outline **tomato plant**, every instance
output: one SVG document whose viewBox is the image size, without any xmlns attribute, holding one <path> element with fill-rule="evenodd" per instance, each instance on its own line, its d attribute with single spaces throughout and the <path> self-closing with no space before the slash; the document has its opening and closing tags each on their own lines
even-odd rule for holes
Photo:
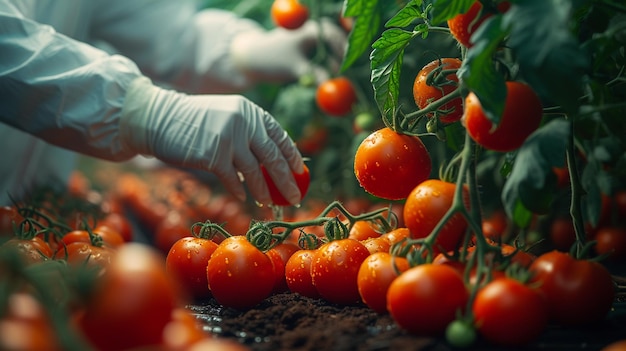
<svg viewBox="0 0 626 351">
<path fill-rule="evenodd" d="M 359 241 L 347 238 L 332 241 L 325 243 L 314 251 L 311 264 L 311 273 L 313 284 L 321 297 L 331 302 L 341 304 L 352 304 L 362 301 L 358 291 L 357 280 L 358 272 L 362 263 L 369 255 L 369 251 Z"/>
<path fill-rule="evenodd" d="M 271 177 L 266 169 L 262 164 L 261 168 L 263 175 L 268 187 L 273 204 L 277 206 L 290 206 L 291 204 L 285 199 L 275 181 Z M 292 174 L 300 191 L 302 198 L 306 195 L 309 187 L 310 181 L 310 172 L 308 166 L 304 165 L 304 171 L 299 174 L 292 171 Z"/>
<path fill-rule="evenodd" d="M 424 66 L 418 73 L 414 81 L 413 88 L 413 95 L 415 103 L 420 109 L 424 108 L 456 90 L 458 86 L 458 78 L 455 72 L 447 73 L 448 72 L 457 70 L 461 65 L 461 61 L 456 58 L 440 58 L 432 61 Z M 460 95 L 437 109 L 437 114 L 441 122 L 446 123 L 452 123 L 459 120 L 463 114 L 463 101 Z M 435 114 L 431 112 L 427 116 L 432 118 Z"/>
<path fill-rule="evenodd" d="M 465 101 L 465 111 L 463 117 L 463 122 L 469 135 L 479 144 L 488 149 L 503 152 L 511 151 L 519 148 L 533 131 L 539 127 L 543 114 L 542 103 L 537 95 L 530 86 L 519 82 L 506 82 L 506 89 L 507 93 L 503 113 L 498 124 L 494 124 L 486 115 L 477 96 L 470 92 Z"/>
<path fill-rule="evenodd" d="M 245 236 L 231 236 L 222 241 L 213 253 L 207 264 L 206 272 L 210 291 L 217 302 L 224 306 L 239 309 L 245 309 L 253 307 L 270 295 L 275 285 L 276 279 L 273 263 L 268 256 L 250 243 Z"/>
<path fill-rule="evenodd" d="M 550 319 L 563 325 L 586 325 L 598 322 L 605 318 L 612 305 L 615 294 L 613 280 L 608 270 L 598 262 L 575 258 L 567 253 L 556 251 L 550 251 L 537 257 L 530 266 L 529 270 L 533 275 L 532 281 L 538 283 L 538 288 L 546 298 Z"/>
<path fill-rule="evenodd" d="M 424 238 L 429 235 L 452 206 L 456 185 L 451 183 L 436 179 L 428 179 L 416 186 L 409 195 L 406 200 L 403 212 L 404 221 L 411 233 L 411 238 Z M 446 222 L 438 234 L 433 249 L 437 252 L 454 250 L 461 242 L 467 227 L 467 222 L 460 213 L 456 213 L 450 218 Z M 467 190 L 463 189 L 465 200 L 469 196 Z"/>
<path fill-rule="evenodd" d="M 372 133 L 362 141 L 356 152 L 354 160 L 354 172 L 359 183 L 368 193 L 384 199 L 395 200 L 406 198 L 413 188 L 429 177 L 432 165 L 430 156 L 422 141 L 417 137 L 398 133 L 388 128 L 383 128 Z"/>
<path fill-rule="evenodd" d="M 352 109 L 357 100 L 356 92 L 352 82 L 346 77 L 341 76 L 339 77 L 331 78 L 321 83 L 317 88 L 315 97 L 317 105 L 323 112 L 331 116 L 343 116 L 349 113 Z"/>
<path fill-rule="evenodd" d="M 277 26 L 291 30 L 299 28 L 309 19 L 309 12 L 308 8 L 297 0 L 274 0 L 270 10 L 272 19 Z"/>
<path fill-rule="evenodd" d="M 480 335 L 488 341 L 494 344 L 508 346 L 523 346 L 537 339 L 547 326 L 548 320 L 546 309 L 546 302 L 540 292 L 514 279 L 508 278 L 500 278 L 489 283 L 478 291 L 472 306 L 476 327 Z"/>
<path fill-rule="evenodd" d="M 465 307 L 469 296 L 461 275 L 454 269 L 445 265 L 423 264 L 409 269 L 392 281 L 387 291 L 387 309 L 394 320 L 402 328 L 414 334 L 435 336 L 442 335 L 447 327 Z"/>
<path fill-rule="evenodd" d="M 357 277 L 357 287 L 362 300 L 368 307 L 377 312 L 382 314 L 387 312 L 387 293 L 389 286 L 394 279 L 409 268 L 408 260 L 402 257 L 395 257 L 387 252 L 378 252 L 370 255 L 364 260 L 359 269 Z"/>
</svg>

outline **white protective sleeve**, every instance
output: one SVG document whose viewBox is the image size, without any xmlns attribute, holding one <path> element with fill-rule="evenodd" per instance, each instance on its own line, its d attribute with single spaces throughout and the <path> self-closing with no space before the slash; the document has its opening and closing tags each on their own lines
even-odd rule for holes
<svg viewBox="0 0 626 351">
<path fill-rule="evenodd" d="M 4 123 L 35 136 L 51 144 L 63 147 L 80 153 L 110 160 L 123 160 L 132 157 L 135 153 L 124 149 L 119 140 L 119 121 L 126 91 L 129 83 L 142 75 L 133 62 L 123 56 L 111 55 L 58 33 L 51 26 L 43 25 L 23 17 L 19 11 L 6 2 L 0 2 L 0 90 L 0 122 Z"/>
</svg>

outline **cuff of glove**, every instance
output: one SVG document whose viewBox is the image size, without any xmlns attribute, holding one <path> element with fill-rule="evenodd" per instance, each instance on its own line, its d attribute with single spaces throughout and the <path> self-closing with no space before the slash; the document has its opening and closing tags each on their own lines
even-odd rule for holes
<svg viewBox="0 0 626 351">
<path fill-rule="evenodd" d="M 120 121 L 120 137 L 124 146 L 125 147 L 139 154 L 147 156 L 153 156 L 153 151 L 150 146 L 147 126 L 149 122 L 150 112 L 158 94 L 162 88 L 156 87 L 147 77 L 141 77 L 134 80 L 129 86 L 122 109 L 122 115 Z"/>
</svg>

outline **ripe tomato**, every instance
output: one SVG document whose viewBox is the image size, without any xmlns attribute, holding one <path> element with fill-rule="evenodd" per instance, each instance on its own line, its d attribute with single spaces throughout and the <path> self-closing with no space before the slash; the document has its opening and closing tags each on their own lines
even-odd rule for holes
<svg viewBox="0 0 626 351">
<path fill-rule="evenodd" d="M 179 306 L 180 295 L 165 270 L 164 260 L 160 252 L 146 245 L 137 243 L 129 243 L 119 248 L 112 258 L 111 263 L 103 276 L 98 281 L 88 302 L 80 323 L 85 336 L 97 349 L 108 350 L 120 350 L 160 344 L 164 327 L 171 321 L 173 310 Z"/>
<path fill-rule="evenodd" d="M 371 238 L 361 241 L 361 242 L 368 250 L 371 254 L 378 252 L 386 252 L 386 253 L 390 252 L 391 246 L 390 239 L 386 236 L 380 236 L 378 237 Z"/>
<path fill-rule="evenodd" d="M 19 213 L 16 207 L 12 206 L 0 206 L 0 242 L 4 242 L 3 238 L 9 238 L 14 237 L 15 233 L 14 229 L 18 229 L 20 224 L 24 219 Z"/>
<path fill-rule="evenodd" d="M 95 246 L 90 243 L 81 241 L 77 241 L 58 248 L 53 258 L 65 260 L 71 265 L 78 267 L 85 265 L 99 269 L 107 269 L 109 266 L 115 251 L 113 248 L 106 246 Z"/>
<path fill-rule="evenodd" d="M 622 261 L 626 260 L 626 228 L 614 226 L 604 226 L 595 231 L 595 239 L 596 241 L 595 250 L 598 255 L 608 254 L 607 260 L 614 261 Z"/>
<path fill-rule="evenodd" d="M 387 309 L 394 320 L 402 328 L 413 334 L 433 336 L 442 335 L 449 323 L 457 318 L 457 313 L 465 308 L 469 295 L 461 275 L 453 268 L 446 265 L 422 264 L 409 269 L 392 281 L 387 291 Z"/>
<path fill-rule="evenodd" d="M 28 265 L 42 262 L 52 257 L 53 253 L 49 245 L 40 237 L 37 236 L 31 239 L 15 237 L 3 243 L 0 247 L 0 252 L 5 252 L 5 250 L 10 250 L 18 252 L 19 256 L 24 260 L 24 263 Z"/>
<path fill-rule="evenodd" d="M 166 217 L 158 223 L 153 224 L 155 225 L 153 243 L 164 255 L 168 253 L 174 243 L 181 239 L 192 235 L 191 228 L 191 221 L 187 218 L 176 211 L 170 211 Z"/>
<path fill-rule="evenodd" d="M 363 302 L 373 310 L 381 314 L 387 312 L 387 291 L 391 282 L 403 272 L 409 269 L 409 264 L 406 258 L 400 257 L 395 257 L 387 252 L 377 252 L 367 257 L 360 266 L 357 277 L 357 284 L 359 293 Z"/>
<path fill-rule="evenodd" d="M 118 212 L 110 212 L 102 219 L 97 222 L 97 226 L 106 226 L 111 228 L 115 230 L 120 233 L 125 242 L 129 242 L 133 240 L 133 228 L 130 219 L 122 214 Z"/>
<path fill-rule="evenodd" d="M 292 254 L 285 264 L 285 274 L 286 282 L 290 291 L 307 297 L 316 298 L 321 296 L 313 284 L 311 273 L 311 264 L 315 250 L 302 249 Z"/>
<path fill-rule="evenodd" d="M 429 235 L 450 208 L 453 201 L 456 184 L 447 182 L 436 179 L 430 179 L 421 183 L 413 189 L 406 200 L 403 215 L 405 224 L 410 231 L 412 238 L 423 238 Z M 433 248 L 435 252 L 444 251 L 444 252 L 456 249 L 465 234 L 467 223 L 459 212 L 450 218 L 446 223 L 438 235 L 436 241 L 436 247 Z M 469 200 L 469 193 L 465 187 L 463 192 L 467 203 Z"/>
<path fill-rule="evenodd" d="M 273 292 L 277 293 L 284 292 L 289 290 L 286 280 L 286 263 L 294 253 L 300 250 L 300 248 L 297 244 L 290 242 L 283 242 L 268 250 L 266 253 L 271 259 L 274 266 L 274 270 L 276 278 L 275 286 Z"/>
<path fill-rule="evenodd" d="M 445 80 L 443 80 L 440 73 L 435 74 L 431 73 L 436 69 L 448 70 L 457 69 L 461 66 L 461 60 L 454 58 L 440 58 L 432 61 L 423 67 L 418 73 L 414 81 L 413 88 L 413 95 L 416 105 L 421 109 L 425 108 L 431 103 L 438 100 L 444 96 L 449 94 L 457 88 L 458 84 L 458 78 L 455 73 L 450 73 L 445 76 Z M 445 104 L 438 111 L 445 111 L 439 117 L 441 122 L 446 123 L 452 123 L 458 121 L 461 117 L 463 113 L 463 101 L 460 96 Z M 434 113 L 429 113 L 429 118 L 433 117 Z"/>
<path fill-rule="evenodd" d="M 354 222 L 353 226 L 350 228 L 349 237 L 356 240 L 361 241 L 371 238 L 381 237 L 381 233 L 377 232 L 370 221 L 362 220 Z"/>
<path fill-rule="evenodd" d="M 311 269 L 311 274 L 314 285 L 321 297 L 333 303 L 342 304 L 353 304 L 361 301 L 357 285 L 357 277 L 359 269 L 362 263 L 370 254 L 366 247 L 358 241 L 353 239 L 341 239 L 328 242 L 324 244 L 315 250 L 312 258 Z"/>
<path fill-rule="evenodd" d="M 306 156 L 310 156 L 318 154 L 319 152 L 323 150 L 329 138 L 329 134 L 328 130 L 325 126 L 316 124 L 308 124 L 303 127 L 301 137 L 296 141 L 296 145 L 301 153 Z"/>
<path fill-rule="evenodd" d="M 291 204 L 285 198 L 282 194 L 278 187 L 266 169 L 262 164 L 261 166 L 261 170 L 268 187 L 273 204 L 277 206 L 290 206 Z M 292 174 L 300 191 L 302 197 L 303 199 L 308 190 L 310 182 L 310 172 L 308 167 L 304 164 L 304 171 L 299 174 L 292 172 Z"/>
<path fill-rule="evenodd" d="M 626 351 L 626 339 L 621 339 L 623 340 L 618 340 L 611 343 L 603 347 L 600 351 Z"/>
<path fill-rule="evenodd" d="M 477 143 L 487 149 L 503 152 L 511 151 L 520 147 L 531 133 L 539 127 L 542 117 L 542 104 L 536 93 L 527 85 L 523 83 L 510 81 L 506 83 L 507 93 L 504 110 L 497 127 L 486 116 L 476 95 L 470 92 L 466 98 L 463 120 L 468 133 Z"/>
<path fill-rule="evenodd" d="M 173 309 L 171 321 L 164 327 L 163 334 L 163 350 L 188 350 L 190 346 L 195 344 L 207 338 L 208 336 L 202 329 L 197 319 L 192 315 L 191 311 L 183 307 Z"/>
<path fill-rule="evenodd" d="M 6 306 L 0 319 L 0 350 L 48 351 L 59 351 L 63 349 L 60 343 L 60 339 L 46 311 L 38 300 L 33 296 L 27 293 L 22 292 L 18 292 L 4 297 Z"/>
<path fill-rule="evenodd" d="M 550 226 L 549 233 L 549 238 L 552 244 L 554 249 L 565 252 L 568 252 L 574 243 L 576 239 L 575 229 L 573 223 L 572 218 L 568 216 L 563 217 L 558 217 L 553 220 Z"/>
<path fill-rule="evenodd" d="M 172 276 L 180 283 L 182 287 L 192 298 L 199 299 L 205 298 L 210 296 L 206 271 L 209 259 L 218 246 L 213 240 L 190 236 L 177 240 L 171 247 L 166 257 L 166 272 Z"/>
<path fill-rule="evenodd" d="M 271 294 L 276 282 L 274 267 L 271 259 L 247 240 L 245 236 L 231 236 L 222 241 L 212 255 L 206 269 L 209 287 L 213 296 L 221 305 L 238 309 L 247 309 L 256 305 Z"/>
<path fill-rule="evenodd" d="M 501 278 L 492 281 L 478 291 L 472 307 L 473 312 L 478 332 L 490 343 L 507 346 L 523 346 L 535 340 L 543 331 L 547 327 L 548 317 L 546 310 L 546 303 L 540 292 L 516 280 L 509 278 Z"/>
<path fill-rule="evenodd" d="M 466 13 L 457 15 L 447 21 L 450 32 L 455 39 L 462 45 L 468 48 L 472 46 L 470 42 L 471 36 L 484 21 L 488 16 L 483 15 L 482 10 L 482 5 L 479 1 L 475 1 Z"/>
<path fill-rule="evenodd" d="M 493 240 L 497 240 L 502 239 L 506 231 L 509 224 L 506 214 L 503 210 L 496 210 L 488 216 L 483 218 L 482 222 L 482 226 L 483 235 L 488 238 Z"/>
<path fill-rule="evenodd" d="M 316 91 L 316 102 L 321 111 L 331 116 L 342 116 L 348 114 L 352 109 L 353 104 L 356 103 L 357 99 L 356 93 L 351 81 L 345 77 L 337 77 L 326 80 L 319 85 Z"/>
<path fill-rule="evenodd" d="M 272 19 L 277 26 L 291 30 L 299 28 L 308 20 L 309 16 L 308 8 L 297 0 L 275 0 L 272 5 L 270 10 Z"/>
<path fill-rule="evenodd" d="M 603 320 L 612 306 L 615 293 L 612 277 L 608 270 L 598 262 L 576 259 L 567 253 L 556 251 L 551 251 L 538 256 L 528 268 L 533 275 L 532 282 L 538 283 L 538 289 L 542 291 L 546 299 L 551 320 L 564 325 L 579 325 L 595 323 Z"/>
<path fill-rule="evenodd" d="M 432 166 L 430 155 L 421 140 L 417 137 L 398 133 L 388 128 L 383 128 L 370 134 L 359 146 L 355 154 L 354 167 L 354 172 L 359 183 L 368 193 L 381 198 L 392 200 L 398 200 L 406 198 L 416 185 L 429 178 Z"/>
</svg>

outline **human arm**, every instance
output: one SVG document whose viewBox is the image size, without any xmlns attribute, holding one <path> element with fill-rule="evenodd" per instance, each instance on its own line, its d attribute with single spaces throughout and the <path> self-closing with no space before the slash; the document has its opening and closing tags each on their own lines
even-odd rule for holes
<svg viewBox="0 0 626 351">
<path fill-rule="evenodd" d="M 269 203 L 266 185 L 259 181 L 260 173 L 250 166 L 267 162 L 273 176 L 286 184 L 284 195 L 296 202 L 301 198 L 290 171 L 300 169 L 302 160 L 294 145 L 274 120 L 256 105 L 240 96 L 189 96 L 153 86 L 142 74 L 132 61 L 122 56 L 111 56 L 99 50 L 55 32 L 52 28 L 27 19 L 11 6 L 0 2 L 0 78 L 0 94 L 4 102 L 0 105 L 0 121 L 36 136 L 50 143 L 88 155 L 114 161 L 121 161 L 140 153 L 159 158 L 171 164 L 215 172 L 232 192 L 241 197 L 243 189 L 235 171 L 241 171 L 245 176 L 252 195 L 261 203 Z M 179 137 L 195 133 L 197 137 L 182 144 Z"/>
</svg>

